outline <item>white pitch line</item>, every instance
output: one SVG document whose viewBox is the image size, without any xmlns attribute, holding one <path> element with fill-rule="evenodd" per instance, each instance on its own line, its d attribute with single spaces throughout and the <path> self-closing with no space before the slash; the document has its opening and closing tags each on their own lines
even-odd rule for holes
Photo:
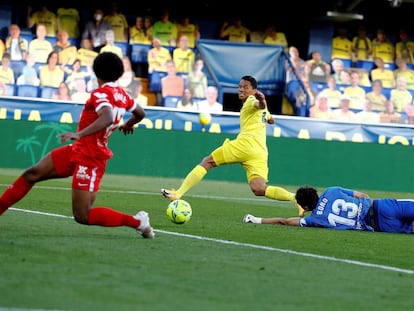
<svg viewBox="0 0 414 311">
<path fill-rule="evenodd" d="M 205 237 L 194 235 L 168 231 L 156 229 L 154 229 L 155 232 L 189 238 L 207 241 L 224 244 L 246 247 L 277 252 L 318 259 L 345 263 L 354 265 L 367 267 L 380 269 L 390 271 L 408 274 L 414 274 L 414 270 L 404 269 L 399 268 L 395 267 L 368 263 L 359 261 L 326 256 L 309 253 L 300 252 L 291 250 L 253 244 L 237 242 L 233 241 Z M 73 219 L 73 216 L 69 216 L 58 214 L 41 212 L 37 211 L 27 210 L 16 208 L 11 207 L 9 210 L 24 212 L 42 215 L 55 217 L 68 218 Z"/>
</svg>

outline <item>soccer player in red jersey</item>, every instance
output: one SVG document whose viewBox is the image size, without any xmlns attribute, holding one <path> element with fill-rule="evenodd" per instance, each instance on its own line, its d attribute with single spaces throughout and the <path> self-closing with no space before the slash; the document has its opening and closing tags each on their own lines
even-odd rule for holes
<svg viewBox="0 0 414 311">
<path fill-rule="evenodd" d="M 38 182 L 50 179 L 72 177 L 72 209 L 75 221 L 85 225 L 96 225 L 108 227 L 127 226 L 135 229 L 145 238 L 154 238 L 154 231 L 150 224 L 148 213 L 142 210 L 135 215 L 128 215 L 104 206 L 92 207 L 99 189 L 100 183 L 105 171 L 107 162 L 113 155 L 108 146 L 108 138 L 117 128 L 125 135 L 133 133 L 135 124 L 141 121 L 145 115 L 143 108 L 136 103 L 116 82 L 123 73 L 123 62 L 115 53 L 105 52 L 98 55 L 94 60 L 93 69 L 98 81 L 98 88 L 92 91 L 90 97 L 85 103 L 76 132 L 66 132 L 58 135 L 62 144 L 72 139 L 73 144 L 67 144 L 53 150 L 44 156 L 38 163 L 24 171 L 4 192 L 0 198 L 0 215 L 15 203 L 22 199 L 31 189 Z M 126 111 L 131 112 L 131 116 L 124 124 L 120 125 Z"/>
</svg>

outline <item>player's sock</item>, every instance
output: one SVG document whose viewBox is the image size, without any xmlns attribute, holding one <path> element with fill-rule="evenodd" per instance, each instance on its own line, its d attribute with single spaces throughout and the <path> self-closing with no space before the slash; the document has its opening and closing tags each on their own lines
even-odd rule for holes
<svg viewBox="0 0 414 311">
<path fill-rule="evenodd" d="M 178 190 L 176 190 L 176 195 L 181 198 L 187 191 L 193 187 L 203 179 L 207 172 L 207 171 L 203 166 L 199 165 L 197 165 L 197 166 L 193 168 L 193 170 L 188 173 L 183 182 Z"/>
<path fill-rule="evenodd" d="M 105 207 L 99 206 L 101 207 L 95 207 L 90 209 L 88 217 L 88 225 L 96 225 L 108 227 L 125 226 L 136 228 L 140 226 L 140 221 L 136 219 L 131 215 L 125 214 L 115 210 Z"/>
<path fill-rule="evenodd" d="M 296 202 L 294 193 L 290 192 L 283 188 L 275 186 L 267 186 L 265 193 L 265 197 L 281 201 L 289 201 Z"/>
<path fill-rule="evenodd" d="M 7 209 L 15 203 L 22 199 L 31 189 L 34 185 L 30 183 L 22 176 L 20 176 L 6 189 L 0 198 L 0 215 L 4 213 Z"/>
</svg>

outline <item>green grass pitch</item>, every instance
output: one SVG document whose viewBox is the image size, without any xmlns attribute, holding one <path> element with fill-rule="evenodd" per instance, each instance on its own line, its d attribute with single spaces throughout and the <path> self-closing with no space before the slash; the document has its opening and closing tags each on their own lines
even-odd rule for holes
<svg viewBox="0 0 414 311">
<path fill-rule="evenodd" d="M 297 216 L 293 204 L 254 197 L 246 183 L 217 182 L 205 179 L 184 197 L 192 206 L 193 215 L 189 223 L 177 225 L 170 222 L 165 213 L 168 203 L 159 193 L 159 189 L 165 187 L 178 187 L 180 180 L 139 176 L 105 175 L 95 205 L 104 205 L 131 214 L 143 209 L 149 212 L 156 235 L 156 240 L 141 239 L 133 229 L 125 227 L 109 228 L 79 225 L 72 219 L 70 179 L 48 181 L 37 184 L 25 198 L 0 217 L 0 310 L 218 310 L 405 310 L 414 306 L 414 235 L 362 232 L 247 224 L 242 223 L 243 214 L 250 213 L 259 216 Z M 0 193 L 17 177 L 20 171 L 0 168 Z M 406 193 L 390 193 L 367 191 L 372 197 L 411 197 Z M 288 190 L 295 191 L 296 187 L 289 186 Z"/>
</svg>

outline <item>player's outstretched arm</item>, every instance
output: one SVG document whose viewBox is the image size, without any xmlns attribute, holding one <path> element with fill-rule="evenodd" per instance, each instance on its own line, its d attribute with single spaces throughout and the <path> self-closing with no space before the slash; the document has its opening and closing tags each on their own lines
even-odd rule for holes
<svg viewBox="0 0 414 311">
<path fill-rule="evenodd" d="M 262 224 L 285 225 L 290 226 L 299 226 L 299 217 L 283 218 L 273 217 L 275 218 L 262 218 Z"/>
<path fill-rule="evenodd" d="M 102 130 L 106 128 L 113 123 L 112 109 L 108 107 L 104 107 L 97 112 L 99 116 L 95 121 L 88 126 L 83 129 L 79 132 L 66 132 L 58 135 L 57 137 L 60 138 L 60 142 L 63 143 L 69 140 L 77 140 L 85 136 L 93 134 Z"/>
</svg>

